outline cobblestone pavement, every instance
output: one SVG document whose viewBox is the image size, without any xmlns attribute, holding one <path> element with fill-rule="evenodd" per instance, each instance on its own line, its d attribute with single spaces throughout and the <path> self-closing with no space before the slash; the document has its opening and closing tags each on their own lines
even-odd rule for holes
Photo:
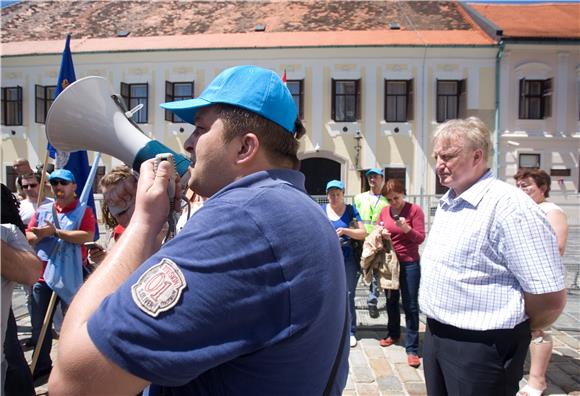
<svg viewBox="0 0 580 396">
<path fill-rule="evenodd" d="M 384 307 L 385 301 L 384 297 L 379 298 L 380 317 L 375 319 L 370 318 L 366 309 L 366 300 L 368 288 L 361 283 L 357 289 L 356 302 L 359 328 L 357 332 L 358 343 L 356 347 L 350 349 L 350 369 L 348 381 L 343 394 L 347 396 L 404 395 L 426 395 L 423 366 L 416 369 L 407 366 L 403 342 L 405 331 L 403 326 L 402 337 L 398 344 L 385 348 L 380 347 L 378 340 L 386 335 L 387 316 Z M 549 383 L 545 395 L 573 395 L 580 396 L 580 280 L 580 226 L 571 227 L 567 251 L 564 260 L 568 272 L 567 285 L 569 289 L 568 300 L 565 310 L 553 327 L 554 349 L 547 375 Z M 30 320 L 26 309 L 23 290 L 19 287 L 14 291 L 13 306 L 19 327 L 19 335 L 22 340 L 30 338 Z M 47 378 L 41 378 L 35 383 L 38 396 L 47 394 L 46 384 Z M 425 319 L 422 315 L 420 326 L 421 349 L 425 328 Z M 55 340 L 52 348 L 53 359 L 58 349 L 58 340 Z M 25 355 L 30 363 L 32 355 L 32 350 L 26 350 Z M 528 360 L 525 369 L 526 378 L 529 368 Z M 405 323 L 403 316 L 400 323 Z"/>
<path fill-rule="evenodd" d="M 343 396 L 365 396 L 386 395 L 390 396 L 407 395 L 426 395 L 423 367 L 415 369 L 408 366 L 403 342 L 405 331 L 403 326 L 401 340 L 395 345 L 385 348 L 380 346 L 378 340 L 385 336 L 387 319 L 384 309 L 384 297 L 379 300 L 380 316 L 376 319 L 370 318 L 366 306 L 366 288 L 361 284 L 358 289 L 356 299 L 359 328 L 357 333 L 358 343 L 356 347 L 350 349 L 349 361 L 350 365 L 349 377 Z M 580 330 L 579 321 L 580 291 L 570 293 L 566 311 L 554 326 L 554 350 L 548 372 L 549 386 L 544 395 L 564 395 L 568 394 L 580 396 Z M 19 335 L 22 341 L 30 337 L 30 320 L 24 304 L 24 293 L 19 287 L 14 294 L 13 303 L 19 328 Z M 41 378 L 35 382 L 37 395 L 47 395 L 46 378 Z M 421 346 L 425 329 L 423 316 L 420 324 Z M 54 340 L 52 352 L 53 360 L 58 350 L 58 340 Z M 32 350 L 24 350 L 29 363 L 32 357 Z M 527 362 L 525 374 L 529 368 Z M 405 323 L 402 316 L 401 323 Z"/>
</svg>

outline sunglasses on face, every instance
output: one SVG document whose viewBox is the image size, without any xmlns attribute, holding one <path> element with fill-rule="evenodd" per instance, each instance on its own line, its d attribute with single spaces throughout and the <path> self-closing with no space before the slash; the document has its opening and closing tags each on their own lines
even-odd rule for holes
<svg viewBox="0 0 580 396">
<path fill-rule="evenodd" d="M 59 185 L 66 186 L 68 185 L 72 182 L 58 179 L 54 179 L 49 182 L 51 186 L 55 186 L 61 184 Z"/>
<path fill-rule="evenodd" d="M 22 189 L 32 189 L 37 187 L 39 185 L 37 184 L 29 184 L 27 185 L 22 185 Z"/>
</svg>

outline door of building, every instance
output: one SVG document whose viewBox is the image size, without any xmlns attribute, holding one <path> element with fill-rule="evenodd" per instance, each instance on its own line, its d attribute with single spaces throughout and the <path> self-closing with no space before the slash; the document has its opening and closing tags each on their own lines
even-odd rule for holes
<svg viewBox="0 0 580 396">
<path fill-rule="evenodd" d="M 340 180 L 341 176 L 341 166 L 339 162 L 330 159 L 314 157 L 302 160 L 301 163 L 300 171 L 306 175 L 305 184 L 308 194 L 313 195 L 326 195 L 325 188 L 327 182 L 334 179 Z"/>
</svg>

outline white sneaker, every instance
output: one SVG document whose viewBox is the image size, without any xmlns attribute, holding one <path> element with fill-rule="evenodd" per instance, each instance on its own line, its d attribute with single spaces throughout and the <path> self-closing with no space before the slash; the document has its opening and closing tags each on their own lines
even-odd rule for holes
<svg viewBox="0 0 580 396">
<path fill-rule="evenodd" d="M 350 338 L 350 347 L 355 347 L 357 344 L 357 340 L 355 336 L 353 335 L 351 335 Z"/>
</svg>

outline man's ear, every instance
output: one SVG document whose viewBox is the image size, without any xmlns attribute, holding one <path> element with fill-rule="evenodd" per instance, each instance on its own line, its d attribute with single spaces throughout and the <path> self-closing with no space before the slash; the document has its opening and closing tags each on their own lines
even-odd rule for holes
<svg viewBox="0 0 580 396">
<path fill-rule="evenodd" d="M 259 140 L 255 134 L 251 133 L 245 133 L 240 139 L 240 144 L 239 149 L 237 155 L 237 159 L 238 163 L 245 163 L 252 160 L 257 154 L 259 150 L 260 144 Z"/>
<path fill-rule="evenodd" d="M 483 150 L 479 149 L 476 149 L 474 152 L 474 165 L 477 165 L 484 161 Z"/>
</svg>

